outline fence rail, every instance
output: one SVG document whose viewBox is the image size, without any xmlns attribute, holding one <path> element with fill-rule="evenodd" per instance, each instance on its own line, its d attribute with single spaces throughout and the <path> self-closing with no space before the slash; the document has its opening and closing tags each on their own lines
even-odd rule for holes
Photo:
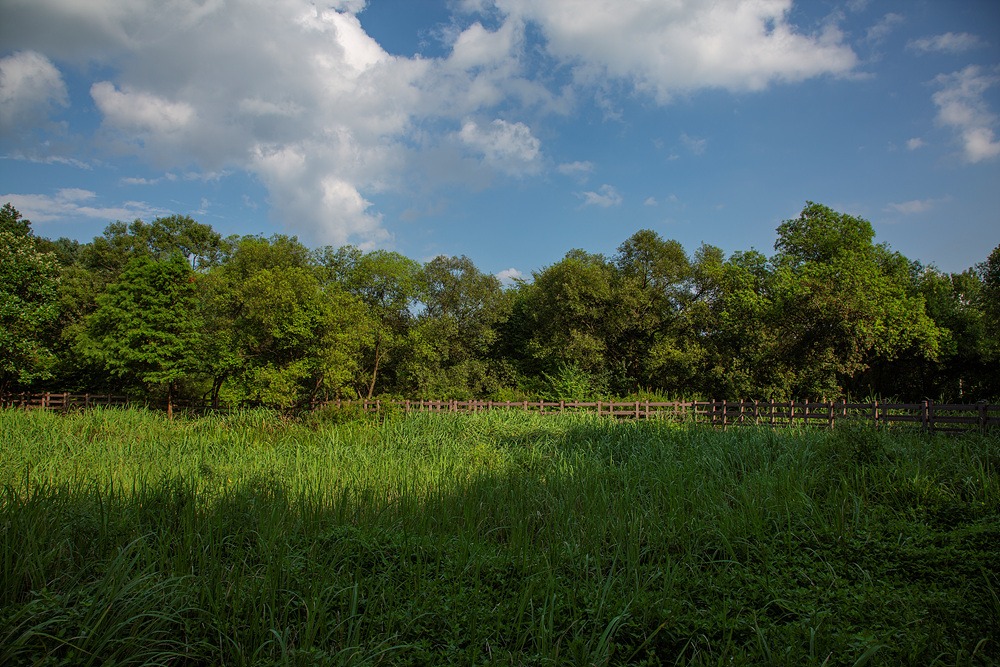
<svg viewBox="0 0 1000 667">
<path fill-rule="evenodd" d="M 0 396 L 0 407 L 9 408 L 13 407 L 31 409 L 35 408 L 57 410 L 64 410 L 102 406 L 124 406 L 134 403 L 129 397 L 111 394 L 103 394 L 54 393 L 47 392 L 43 393 L 28 393 L 8 394 Z"/>
<path fill-rule="evenodd" d="M 471 413 L 502 409 L 527 411 L 542 414 L 556 414 L 570 412 L 587 412 L 620 419 L 662 419 L 706 423 L 723 428 L 742 425 L 773 426 L 815 426 L 833 429 L 836 425 L 868 423 L 883 426 L 894 425 L 915 427 L 930 432 L 984 432 L 1000 426 L 1000 406 L 983 403 L 969 404 L 937 404 L 931 401 L 915 403 L 859 403 L 835 401 L 685 401 L 663 402 L 641 401 L 557 401 L 411 400 L 373 400 L 341 400 L 318 403 L 316 407 L 327 406 L 345 407 L 357 406 L 366 412 L 385 413 L 390 411 Z"/>
<path fill-rule="evenodd" d="M 416 413 L 426 412 L 472 413 L 496 410 L 519 410 L 541 414 L 588 413 L 619 419 L 655 419 L 704 423 L 723 428 L 744 425 L 773 426 L 802 426 L 834 428 L 839 424 L 869 424 L 915 428 L 930 432 L 983 432 L 1000 427 L 1000 405 L 982 404 L 949 404 L 926 401 L 915 403 L 863 403 L 836 401 L 682 401 L 664 402 L 642 401 L 498 401 L 476 400 L 356 400 L 316 401 L 311 408 L 334 407 L 341 409 L 358 408 L 369 413 L 384 414 L 390 412 Z M 101 406 L 124 406 L 135 403 L 128 397 L 110 394 L 45 393 L 30 394 L 0 395 L 0 407 L 66 411 Z M 209 410 L 208 405 L 178 404 L 179 409 Z"/>
</svg>

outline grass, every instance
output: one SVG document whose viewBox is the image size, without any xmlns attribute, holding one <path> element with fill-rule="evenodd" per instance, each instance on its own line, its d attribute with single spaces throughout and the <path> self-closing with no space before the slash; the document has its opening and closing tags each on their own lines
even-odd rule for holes
<svg viewBox="0 0 1000 667">
<path fill-rule="evenodd" d="M 994 436 L 941 437 L 866 429 L 827 431 L 714 430 L 662 422 L 615 422 L 586 415 L 542 416 L 520 413 L 414 415 L 376 423 L 305 424 L 258 411 L 171 421 L 146 411 L 97 410 L 68 415 L 0 410 L 0 665 L 157 664 L 190 665 L 605 665 L 982 665 L 1000 663 L 1000 440 Z"/>
</svg>

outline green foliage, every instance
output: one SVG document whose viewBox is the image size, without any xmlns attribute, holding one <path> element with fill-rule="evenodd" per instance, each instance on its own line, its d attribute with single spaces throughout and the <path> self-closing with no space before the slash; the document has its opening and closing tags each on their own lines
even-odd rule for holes
<svg viewBox="0 0 1000 667">
<path fill-rule="evenodd" d="M 308 264 L 308 253 L 296 240 L 277 236 L 271 240 L 248 238 L 239 242 L 229 263 L 223 269 L 223 279 L 228 287 L 220 287 L 228 302 L 223 326 L 231 326 L 231 338 L 221 340 L 216 354 L 222 371 L 231 373 L 235 381 L 230 393 L 235 400 L 286 408 L 316 398 L 334 397 L 347 391 L 356 374 L 359 352 L 370 336 L 370 324 L 360 301 L 334 284 L 322 285 L 313 267 Z"/>
<path fill-rule="evenodd" d="M 480 664 L 989 665 L 999 661 L 996 563 L 1000 557 L 1000 442 L 994 437 L 933 437 L 856 428 L 827 431 L 712 430 L 664 423 L 620 423 L 591 416 L 502 413 L 419 415 L 379 422 L 302 423 L 258 410 L 169 422 L 150 411 L 99 411 L 69 415 L 0 410 L 0 589 L 0 661 L 4 664 Z"/>
<path fill-rule="evenodd" d="M 497 328 L 506 316 L 507 304 L 497 278 L 483 273 L 466 257 L 451 257 L 439 256 L 426 264 L 418 276 L 418 295 L 422 310 L 409 330 L 405 359 L 400 365 L 401 384 L 419 398 L 470 398 L 492 394 L 497 387 L 497 382 L 488 360 L 490 351 L 497 338 Z"/>
<path fill-rule="evenodd" d="M 572 365 L 592 374 L 599 374 L 607 370 L 607 330 L 614 303 L 614 276 L 612 266 L 601 256 L 578 250 L 568 252 L 563 260 L 535 274 L 533 284 L 525 290 L 526 309 L 530 322 L 530 336 L 526 346 L 527 354 L 541 371 L 553 371 L 564 365 Z"/>
<path fill-rule="evenodd" d="M 905 275 L 892 270 L 898 258 L 883 247 L 871 244 L 874 233 L 868 221 L 833 211 L 821 205 L 809 203 L 797 219 L 784 222 L 778 229 L 779 237 L 775 245 L 775 303 L 782 327 L 779 354 L 792 379 L 792 394 L 802 396 L 832 396 L 841 394 L 840 379 L 865 371 L 873 357 L 893 358 L 911 346 L 930 359 L 936 357 L 940 334 L 933 321 L 926 315 L 923 299 L 909 293 Z"/>
<path fill-rule="evenodd" d="M 0 210 L 0 393 L 18 386 L 25 387 L 37 380 L 48 377 L 54 361 L 51 344 L 54 337 L 53 327 L 58 316 L 57 288 L 58 284 L 58 271 L 54 255 L 38 251 L 28 222 L 9 203 Z"/>
<path fill-rule="evenodd" d="M 612 397 L 645 393 L 723 398 L 821 398 L 882 394 L 906 400 L 973 401 L 1000 398 L 996 367 L 1000 360 L 1000 246 L 974 270 L 948 275 L 918 264 L 877 243 L 869 221 L 808 202 L 798 217 L 781 223 L 773 257 L 751 250 L 726 255 L 719 247 L 704 244 L 689 256 L 678 242 L 641 229 L 625 240 L 611 259 L 579 249 L 506 290 L 466 257 L 439 257 L 422 265 L 393 251 L 327 247 L 312 251 L 291 236 L 221 238 L 211 227 L 182 216 L 114 223 L 90 243 L 34 238 L 28 224 L 10 204 L 0 210 L 0 226 L 11 239 L 2 252 L 13 253 L 0 272 L 8 290 L 25 292 L 5 299 L 1 383 L 8 386 L 114 392 L 140 381 L 153 393 L 176 390 L 219 406 L 262 405 L 288 410 L 333 397 L 394 395 L 431 399 L 574 395 L 586 388 Z M 186 260 L 194 280 L 184 310 L 202 331 L 195 363 L 163 375 L 165 384 L 143 379 L 134 360 L 115 366 L 92 335 L 95 323 L 113 321 L 97 311 L 122 298 L 127 267 L 168 262 L 176 255 Z"/>
<path fill-rule="evenodd" d="M 127 264 L 119 279 L 97 298 L 97 309 L 89 317 L 77 343 L 82 354 L 99 362 L 114 376 L 164 388 L 171 400 L 177 382 L 199 369 L 203 341 L 196 303 L 196 277 L 186 259 L 177 252 L 167 259 L 157 260 L 145 255 L 139 255 Z"/>
<path fill-rule="evenodd" d="M 8 202 L 3 205 L 0 209 L 0 233 L 6 233 L 18 237 L 28 237 L 33 235 L 30 225 L 30 221 L 23 219 L 22 215 L 13 205 Z"/>
<path fill-rule="evenodd" d="M 605 395 L 605 389 L 599 386 L 592 376 L 575 365 L 566 364 L 560 367 L 555 374 L 543 374 L 547 384 L 546 399 L 556 401 L 587 401 L 594 400 Z"/>
<path fill-rule="evenodd" d="M 380 251 L 365 253 L 349 245 L 334 252 L 329 250 L 321 254 L 322 266 L 331 273 L 332 279 L 350 293 L 358 297 L 365 306 L 371 325 L 370 344 L 364 346 L 361 352 L 364 356 L 363 367 L 370 372 L 365 394 L 369 399 L 375 394 L 381 374 L 384 378 L 388 366 L 390 378 L 395 377 L 395 367 L 405 353 L 407 337 L 414 320 L 411 310 L 419 296 L 421 267 L 418 263 L 394 252 Z"/>
</svg>

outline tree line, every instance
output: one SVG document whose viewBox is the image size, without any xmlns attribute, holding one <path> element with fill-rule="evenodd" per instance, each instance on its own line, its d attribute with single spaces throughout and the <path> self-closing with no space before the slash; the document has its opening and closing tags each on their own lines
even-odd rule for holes
<svg viewBox="0 0 1000 667">
<path fill-rule="evenodd" d="M 506 288 L 466 257 L 438 257 L 424 264 L 388 250 L 365 251 L 352 246 L 311 249 L 288 235 L 227 237 L 184 215 L 113 223 L 89 243 L 40 237 L 10 203 L 0 209 L 0 392 L 56 390 L 141 393 L 157 400 L 200 399 L 216 405 L 263 405 L 287 408 L 322 399 L 385 396 L 413 398 L 576 399 L 605 396 L 740 399 L 874 397 L 971 402 L 1000 397 L 1000 245 L 980 264 L 961 273 L 945 273 L 876 243 L 870 222 L 809 201 L 797 217 L 780 223 L 772 256 L 751 249 L 726 256 L 720 248 L 704 244 L 690 255 L 679 243 L 643 229 L 625 240 L 612 258 L 573 248 L 559 261 Z"/>
</svg>

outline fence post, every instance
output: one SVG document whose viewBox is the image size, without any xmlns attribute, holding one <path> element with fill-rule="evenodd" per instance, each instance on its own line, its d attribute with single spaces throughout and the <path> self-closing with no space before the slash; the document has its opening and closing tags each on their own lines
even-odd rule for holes
<svg viewBox="0 0 1000 667">
<path fill-rule="evenodd" d="M 986 402 L 978 402 L 978 410 L 979 424 L 980 430 L 984 435 L 987 431 L 988 421 L 987 405 Z"/>
<path fill-rule="evenodd" d="M 930 428 L 929 409 L 929 400 L 924 400 L 921 405 L 921 417 L 922 429 L 924 433 L 929 432 Z"/>
</svg>

